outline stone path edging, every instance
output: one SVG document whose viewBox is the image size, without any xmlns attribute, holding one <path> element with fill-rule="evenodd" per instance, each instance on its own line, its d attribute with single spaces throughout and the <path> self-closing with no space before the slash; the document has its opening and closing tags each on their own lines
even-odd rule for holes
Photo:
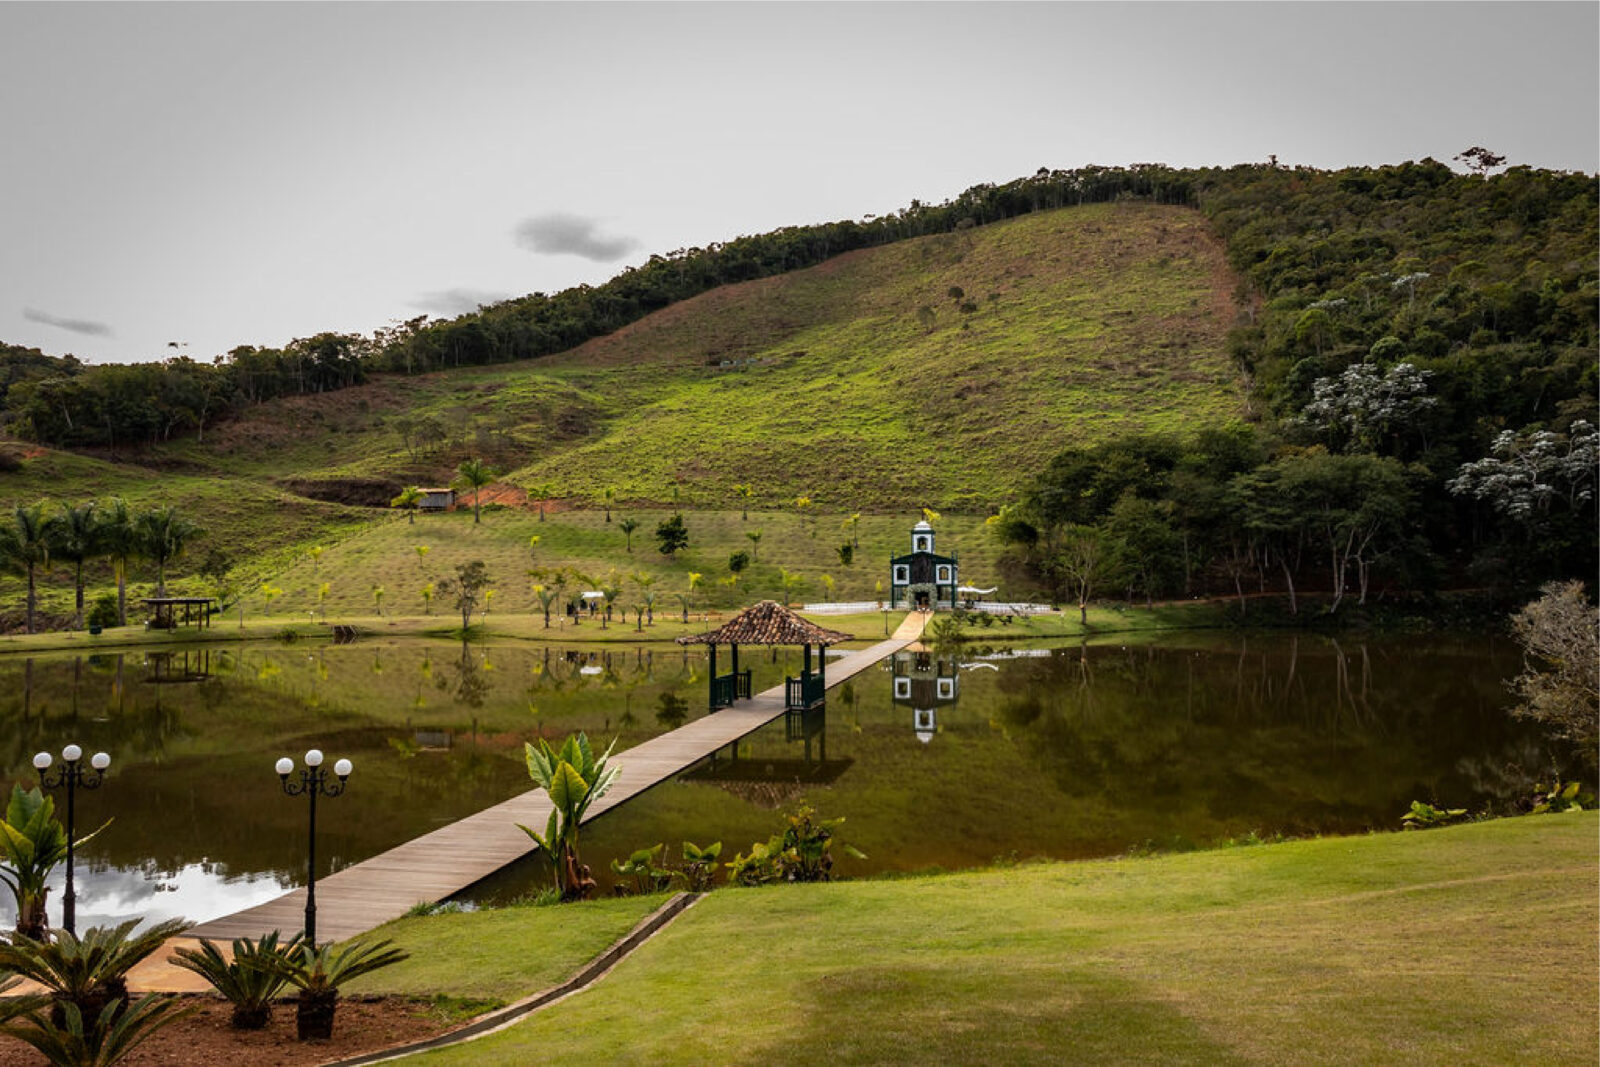
<svg viewBox="0 0 1600 1067">
<path fill-rule="evenodd" d="M 474 1040 L 512 1025 L 526 1016 L 582 990 L 605 976 L 611 969 L 675 919 L 700 898 L 702 894 L 678 893 L 642 921 L 629 933 L 587 964 L 564 983 L 478 1017 L 464 1027 L 417 1042 L 326 1063 L 321 1067 L 355 1067 L 388 1062 L 412 1055 Z"/>
</svg>

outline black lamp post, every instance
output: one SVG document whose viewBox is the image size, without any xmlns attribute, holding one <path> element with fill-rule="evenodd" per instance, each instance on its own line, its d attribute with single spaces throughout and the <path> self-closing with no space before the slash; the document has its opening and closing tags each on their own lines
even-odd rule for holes
<svg viewBox="0 0 1600 1067">
<path fill-rule="evenodd" d="M 304 930 L 305 939 L 313 947 L 316 943 L 316 917 L 315 894 L 316 868 L 315 859 L 316 801 L 318 796 L 335 797 L 344 792 L 347 780 L 353 768 L 350 759 L 340 759 L 334 764 L 333 773 L 338 782 L 330 781 L 322 766 L 324 757 L 320 750 L 313 749 L 306 753 L 304 759 L 305 767 L 298 782 L 291 781 L 290 776 L 294 769 L 293 760 L 288 757 L 279 758 L 275 766 L 285 793 L 290 796 L 307 795 L 309 799 L 308 883 Z"/>
<path fill-rule="evenodd" d="M 67 932 L 75 936 L 75 899 L 74 876 L 75 842 L 75 795 L 77 788 L 94 789 L 102 783 L 105 771 L 110 765 L 110 756 L 104 752 L 97 753 L 91 758 L 89 770 L 81 766 L 83 751 L 77 744 L 69 744 L 62 751 L 62 764 L 52 773 L 48 773 L 53 760 L 49 752 L 39 752 L 33 759 L 33 765 L 39 771 L 41 788 L 52 789 L 65 785 L 67 793 L 67 807 L 66 830 L 67 844 L 65 886 L 63 902 L 63 925 Z"/>
</svg>

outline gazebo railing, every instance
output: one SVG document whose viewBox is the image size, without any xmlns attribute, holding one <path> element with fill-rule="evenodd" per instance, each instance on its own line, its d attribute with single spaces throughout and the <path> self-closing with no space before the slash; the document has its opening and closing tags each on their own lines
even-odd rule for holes
<svg viewBox="0 0 1600 1067">
<path fill-rule="evenodd" d="M 805 674 L 798 677 L 790 677 L 786 679 L 786 709 L 807 709 L 820 704 L 824 701 L 826 689 L 826 680 L 821 674 Z"/>
<path fill-rule="evenodd" d="M 711 703 L 714 708 L 730 707 L 737 699 L 749 699 L 751 695 L 751 671 L 747 670 L 717 676 L 711 679 Z"/>
</svg>

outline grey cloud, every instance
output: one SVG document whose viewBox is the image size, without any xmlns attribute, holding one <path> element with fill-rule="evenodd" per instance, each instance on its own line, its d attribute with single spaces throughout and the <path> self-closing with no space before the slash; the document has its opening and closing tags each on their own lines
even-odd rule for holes
<svg viewBox="0 0 1600 1067">
<path fill-rule="evenodd" d="M 477 311 L 480 306 L 497 303 L 509 299 L 509 294 L 464 288 L 451 289 L 423 292 L 408 302 L 414 308 L 443 315 L 457 315 Z"/>
<path fill-rule="evenodd" d="M 560 213 L 552 213 L 525 219 L 515 227 L 514 236 L 518 245 L 536 253 L 575 255 L 596 262 L 612 262 L 641 246 L 641 242 L 632 237 L 603 235 L 597 232 L 597 221 L 579 216 Z"/>
<path fill-rule="evenodd" d="M 91 320 L 66 318 L 31 308 L 25 308 L 22 315 L 25 319 L 80 334 L 96 336 L 111 336 L 113 331 L 108 324 Z"/>
</svg>

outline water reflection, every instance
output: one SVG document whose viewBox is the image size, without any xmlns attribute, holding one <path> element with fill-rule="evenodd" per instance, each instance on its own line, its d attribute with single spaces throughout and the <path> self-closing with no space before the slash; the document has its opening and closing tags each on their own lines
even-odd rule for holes
<svg viewBox="0 0 1600 1067">
<path fill-rule="evenodd" d="M 653 843 L 722 840 L 731 853 L 774 833 L 781 809 L 807 797 L 827 816 L 846 816 L 845 837 L 872 858 L 843 864 L 846 873 L 970 866 L 1011 854 L 1068 857 L 1119 853 L 1142 843 L 1183 847 L 1250 832 L 1305 834 L 1391 828 L 1413 798 L 1475 809 L 1507 806 L 1566 756 L 1527 724 L 1509 720 L 1503 680 L 1521 667 L 1514 646 L 1480 638 L 1335 639 L 1220 635 L 1137 647 L 911 649 L 830 691 L 825 711 L 785 716 L 709 762 L 606 815 L 586 831 L 586 860 L 595 871 Z M 272 761 L 314 747 L 356 762 L 349 792 L 318 818 L 322 875 L 528 789 L 522 743 L 581 730 L 620 751 L 707 714 L 704 654 L 691 650 L 360 642 L 342 647 L 252 646 L 81 656 L 0 658 L 0 784 L 33 783 L 31 755 L 72 741 L 114 756 L 106 786 L 80 798 L 79 825 L 117 821 L 85 850 L 79 879 L 83 922 L 157 911 L 201 919 L 263 900 L 304 877 L 304 809 L 282 798 Z M 798 650 L 748 656 L 759 691 L 798 669 Z M 548 876 L 525 871 L 498 879 L 484 894 L 517 893 Z"/>
<path fill-rule="evenodd" d="M 1503 679 L 1516 673 L 1520 659 L 1511 644 L 1478 638 L 1328 639 L 1303 636 L 1217 635 L 1136 647 L 909 649 L 833 691 L 806 753 L 807 725 L 787 717 L 740 743 L 736 754 L 661 786 L 599 820 L 587 832 L 585 858 L 596 871 L 639 847 L 687 839 L 740 851 L 778 830 L 779 811 L 805 797 L 828 816 L 845 816 L 844 836 L 871 858 L 844 864 L 847 873 L 973 866 L 1011 855 L 1068 858 L 1121 853 L 1138 846 L 1187 848 L 1249 833 L 1317 834 L 1395 828 L 1412 798 L 1477 809 L 1505 809 L 1555 766 L 1576 770 L 1566 751 L 1508 715 Z M 531 864 L 475 892 L 491 899 L 525 892 L 548 876 Z"/>
<path fill-rule="evenodd" d="M 628 748 L 670 727 L 645 710 L 670 705 L 681 723 L 704 713 L 704 694 L 695 684 L 699 655 L 646 649 L 568 650 L 544 647 L 383 642 L 334 647 L 252 646 L 0 659 L 0 787 L 36 784 L 30 758 L 42 748 L 57 752 L 68 741 L 113 754 L 113 770 L 102 789 L 79 798 L 78 824 L 90 827 L 114 816 L 114 824 L 79 854 L 80 925 L 110 917 L 159 912 L 201 919 L 266 899 L 304 877 L 304 811 L 284 800 L 271 768 L 276 757 L 316 747 L 356 762 L 349 792 L 319 817 L 319 872 L 324 875 L 530 788 L 521 745 L 536 735 L 558 738 L 580 728 L 602 743 Z M 772 685 L 784 668 L 772 666 Z"/>
</svg>

